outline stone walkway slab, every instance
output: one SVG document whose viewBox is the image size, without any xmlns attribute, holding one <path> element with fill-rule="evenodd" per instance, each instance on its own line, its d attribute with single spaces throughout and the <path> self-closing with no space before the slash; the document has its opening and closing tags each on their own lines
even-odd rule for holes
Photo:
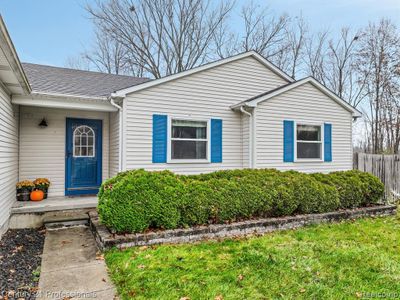
<svg viewBox="0 0 400 300">
<path fill-rule="evenodd" d="M 87 226 L 81 226 L 55 230 L 47 230 L 42 258 L 41 272 L 39 283 L 39 287 L 37 299 L 74 299 L 85 298 L 83 299 L 111 300 L 116 299 L 116 291 L 109 278 L 104 260 L 99 258 L 96 254 L 97 250 L 93 236 Z"/>
</svg>

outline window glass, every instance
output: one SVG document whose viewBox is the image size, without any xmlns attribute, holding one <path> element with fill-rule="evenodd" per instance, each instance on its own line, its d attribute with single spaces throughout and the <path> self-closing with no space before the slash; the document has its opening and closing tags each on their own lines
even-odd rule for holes
<svg viewBox="0 0 400 300">
<path fill-rule="evenodd" d="M 73 153 L 74 157 L 94 157 L 95 153 L 94 154 L 95 135 L 94 131 L 91 127 L 84 125 L 80 126 L 79 126 L 74 130 L 73 135 Z"/>
<path fill-rule="evenodd" d="M 322 153 L 321 130 L 321 126 L 299 124 L 296 129 L 297 145 L 297 159 L 322 159 Z"/>
<path fill-rule="evenodd" d="M 207 121 L 178 120 L 174 119 L 171 122 L 171 159 L 207 159 L 207 147 L 208 143 L 207 136 Z"/>
<path fill-rule="evenodd" d="M 173 140 L 171 143 L 171 147 L 172 149 L 171 154 L 173 159 L 206 159 L 207 157 L 207 142 L 205 141 L 187 141 Z"/>
<path fill-rule="evenodd" d="M 321 158 L 321 144 L 319 143 L 306 143 L 298 142 L 297 145 L 297 157 L 301 159 L 302 158 L 308 159 L 313 158 Z"/>
<path fill-rule="evenodd" d="M 321 128 L 320 126 L 302 125 L 298 125 L 297 128 L 297 140 L 308 141 L 320 141 L 321 139 Z"/>
<path fill-rule="evenodd" d="M 172 123 L 172 138 L 198 139 L 205 139 L 207 138 L 206 133 L 207 126 L 207 122 L 192 121 L 182 120 L 173 120 Z"/>
</svg>

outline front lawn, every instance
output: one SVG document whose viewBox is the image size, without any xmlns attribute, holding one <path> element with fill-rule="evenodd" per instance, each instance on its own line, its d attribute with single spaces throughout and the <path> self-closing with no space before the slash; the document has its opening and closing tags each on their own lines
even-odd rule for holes
<svg viewBox="0 0 400 300">
<path fill-rule="evenodd" d="M 259 237 L 218 242 L 212 241 L 195 244 L 173 245 L 133 248 L 122 251 L 113 250 L 106 253 L 106 261 L 118 290 L 123 299 L 247 299 L 350 299 L 371 296 L 365 293 L 385 293 L 400 296 L 400 215 L 395 217 L 376 218 L 307 227 L 302 229 L 274 233 Z"/>
</svg>

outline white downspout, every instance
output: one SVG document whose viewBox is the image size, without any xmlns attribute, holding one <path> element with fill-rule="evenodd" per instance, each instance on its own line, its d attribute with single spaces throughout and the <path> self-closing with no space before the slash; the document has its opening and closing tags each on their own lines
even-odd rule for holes
<svg viewBox="0 0 400 300">
<path fill-rule="evenodd" d="M 249 168 L 253 168 L 253 155 L 254 157 L 253 150 L 254 146 L 253 125 L 253 115 L 249 112 L 245 110 L 243 106 L 240 106 L 240 111 L 246 115 L 249 116 L 249 157 Z"/>
<path fill-rule="evenodd" d="M 110 104 L 112 105 L 118 109 L 119 113 L 119 154 L 118 171 L 121 172 L 122 170 L 123 149 L 123 125 L 123 107 L 115 103 L 114 98 L 110 97 L 109 96 Z"/>
</svg>

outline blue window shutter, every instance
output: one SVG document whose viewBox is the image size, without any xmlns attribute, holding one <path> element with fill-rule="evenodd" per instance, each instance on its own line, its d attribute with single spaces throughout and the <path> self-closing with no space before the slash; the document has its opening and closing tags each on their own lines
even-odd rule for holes
<svg viewBox="0 0 400 300">
<path fill-rule="evenodd" d="M 324 161 L 327 162 L 331 162 L 332 160 L 332 125 L 328 123 L 325 123 L 324 126 Z"/>
<path fill-rule="evenodd" d="M 167 132 L 168 120 L 167 115 L 159 115 L 155 114 L 153 117 L 153 140 L 152 147 L 153 145 L 152 154 L 152 163 L 166 163 L 167 159 Z"/>
<path fill-rule="evenodd" d="M 284 120 L 284 138 L 283 136 L 284 143 L 284 147 L 283 151 L 284 156 L 283 158 L 284 162 L 293 162 L 294 160 L 294 121 L 292 121 Z"/>
<path fill-rule="evenodd" d="M 222 120 L 220 119 L 211 119 L 211 162 L 214 163 L 221 163 L 222 161 Z"/>
</svg>

